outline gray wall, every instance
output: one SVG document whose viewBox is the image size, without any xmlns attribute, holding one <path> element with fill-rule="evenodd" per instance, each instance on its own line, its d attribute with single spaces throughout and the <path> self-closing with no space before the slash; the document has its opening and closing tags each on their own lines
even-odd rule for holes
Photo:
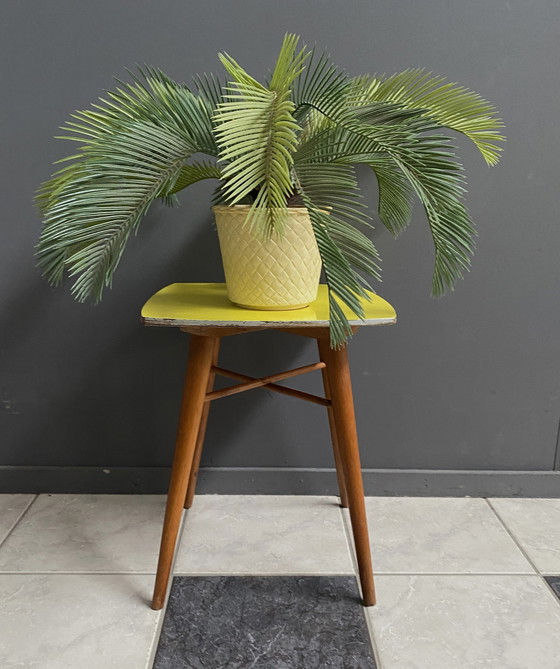
<svg viewBox="0 0 560 669">
<path fill-rule="evenodd" d="M 3 3 L 0 43 L 3 76 L 0 130 L 3 134 L 0 269 L 0 466 L 2 490 L 152 491 L 164 488 L 171 456 L 188 338 L 176 331 L 141 328 L 138 311 L 152 292 L 173 281 L 222 281 L 219 252 L 208 209 L 209 188 L 202 184 L 185 193 L 178 211 L 156 206 L 130 244 L 111 290 L 99 307 L 76 304 L 65 290 L 51 288 L 38 277 L 31 254 L 41 226 L 31 202 L 33 191 L 51 173 L 51 163 L 71 150 L 71 144 L 51 139 L 72 110 L 84 107 L 136 62 L 155 65 L 182 81 L 196 72 L 219 71 L 217 51 L 228 51 L 259 76 L 267 72 L 285 31 L 299 31 L 307 42 L 329 47 L 334 60 L 351 73 L 396 71 L 419 65 L 457 80 L 491 99 L 502 112 L 509 137 L 502 165 L 490 171 L 471 147 L 460 141 L 470 178 L 470 207 L 479 227 L 478 249 L 470 276 L 450 295 L 436 302 L 428 296 L 433 253 L 428 231 L 419 207 L 410 230 L 396 242 L 380 228 L 373 233 L 384 259 L 384 282 L 378 291 L 396 306 L 400 318 L 396 327 L 362 330 L 351 344 L 356 408 L 369 493 L 559 494 L 558 452 L 560 331 L 559 297 L 558 153 L 560 96 L 558 50 L 560 7 L 557 0 L 350 0 L 216 1 L 23 0 Z M 204 490 L 332 491 L 332 466 L 326 421 L 320 408 L 261 391 L 223 400 L 213 407 L 204 458 Z M 284 334 L 256 333 L 225 342 L 222 362 L 256 376 L 314 360 L 313 344 Z M 319 379 L 307 378 L 300 387 L 318 390 Z M 368 198 L 376 200 L 371 183 Z"/>
</svg>

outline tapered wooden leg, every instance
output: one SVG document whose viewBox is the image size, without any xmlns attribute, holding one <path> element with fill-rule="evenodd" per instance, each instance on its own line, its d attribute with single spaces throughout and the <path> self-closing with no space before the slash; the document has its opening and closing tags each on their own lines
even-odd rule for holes
<svg viewBox="0 0 560 669">
<path fill-rule="evenodd" d="M 193 335 L 191 337 L 176 443 L 166 509 L 155 585 L 152 603 L 152 608 L 157 611 L 163 607 L 170 575 L 189 477 L 202 415 L 204 402 L 215 346 L 215 338 Z"/>
<path fill-rule="evenodd" d="M 328 342 L 320 343 L 322 355 L 326 364 L 334 418 L 339 445 L 340 458 L 343 466 L 352 527 L 362 589 L 364 606 L 372 606 L 376 602 L 365 506 L 363 485 L 355 418 L 350 374 L 347 351 L 345 347 L 339 350 L 329 348 Z"/>
<path fill-rule="evenodd" d="M 205 402 L 203 409 L 198 433 L 196 446 L 190 473 L 189 481 L 184 506 L 185 509 L 189 509 L 192 505 L 193 500 L 196 488 L 200 463 L 206 430 L 211 402 Z M 221 339 L 216 336 L 212 361 L 212 366 L 217 366 Z M 214 385 L 215 373 L 210 372 L 207 387 L 207 392 L 211 391 Z"/>
<path fill-rule="evenodd" d="M 331 405 L 327 408 L 328 414 L 328 418 L 335 463 L 341 505 L 344 509 L 348 507 L 348 501 L 346 488 L 345 475 L 342 462 L 340 455 L 340 450 L 333 409 Z M 322 369 L 323 385 L 326 399 L 331 399 L 330 386 L 326 367 Z M 320 360 L 326 363 L 324 349 L 330 345 L 326 339 L 321 338 L 317 340 L 318 344 Z"/>
</svg>

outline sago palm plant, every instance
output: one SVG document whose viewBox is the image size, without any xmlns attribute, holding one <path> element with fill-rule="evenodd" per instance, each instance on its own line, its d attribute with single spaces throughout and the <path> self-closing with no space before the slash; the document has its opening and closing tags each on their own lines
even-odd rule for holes
<svg viewBox="0 0 560 669">
<path fill-rule="evenodd" d="M 37 250 L 39 267 L 50 282 L 58 285 L 65 271 L 74 279 L 72 291 L 77 300 L 100 300 L 104 287 L 109 286 L 128 239 L 157 197 L 173 205 L 177 192 L 202 179 L 218 179 L 215 202 L 251 204 L 247 222 L 256 234 L 279 235 L 290 204 L 307 207 L 322 260 L 329 296 L 332 344 L 339 347 L 351 332 L 340 304 L 345 304 L 358 317 L 362 316 L 361 298 L 367 297 L 367 277 L 379 278 L 378 253 L 366 233 L 371 223 L 357 186 L 355 166 L 368 165 L 377 180 L 379 195 L 378 218 L 395 235 L 410 223 L 414 195 L 423 206 L 436 249 L 432 293 L 441 296 L 468 269 L 473 247 L 474 227 L 464 202 L 465 184 L 463 168 L 444 129 L 459 131 L 472 140 L 489 166 L 498 162 L 501 123 L 492 105 L 473 92 L 417 68 L 387 77 L 367 75 L 351 77 L 334 65 L 327 55 L 298 45 L 298 36 L 286 35 L 274 68 L 265 84 L 258 82 L 228 55 L 219 55 L 228 77 L 223 83 L 213 75 L 196 78 L 193 86 L 177 83 L 160 71 L 146 67 L 86 111 L 78 111 L 64 129 L 70 133 L 63 138 L 78 142 L 78 152 L 39 190 L 38 201 L 45 220 Z"/>
</svg>

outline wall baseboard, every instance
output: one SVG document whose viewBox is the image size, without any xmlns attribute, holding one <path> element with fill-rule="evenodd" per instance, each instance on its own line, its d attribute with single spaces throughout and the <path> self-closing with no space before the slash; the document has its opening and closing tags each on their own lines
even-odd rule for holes
<svg viewBox="0 0 560 669">
<path fill-rule="evenodd" d="M 364 469 L 363 474 L 366 495 L 375 496 L 446 496 L 521 497 L 560 497 L 560 471 L 488 471 Z M 167 491 L 170 469 L 166 467 L 46 467 L 0 466 L 0 493 L 22 493 L 163 494 Z M 303 494 L 332 495 L 337 494 L 336 478 L 333 469 L 279 468 L 210 468 L 201 468 L 198 490 L 202 494 Z"/>
</svg>

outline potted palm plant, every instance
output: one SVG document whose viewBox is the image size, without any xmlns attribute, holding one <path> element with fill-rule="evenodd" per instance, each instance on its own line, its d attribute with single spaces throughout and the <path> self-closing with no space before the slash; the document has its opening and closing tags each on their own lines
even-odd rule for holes
<svg viewBox="0 0 560 669">
<path fill-rule="evenodd" d="M 340 305 L 345 304 L 359 319 L 363 314 L 361 300 L 368 297 L 368 278 L 379 279 L 378 254 L 367 233 L 372 221 L 360 198 L 354 169 L 361 164 L 370 167 L 377 180 L 379 193 L 378 218 L 394 235 L 404 230 L 411 218 L 413 195 L 422 203 L 436 248 L 432 294 L 443 295 L 469 267 L 475 231 L 464 202 L 465 184 L 463 170 L 444 128 L 462 133 L 472 140 L 489 166 L 499 161 L 502 124 L 493 106 L 475 93 L 416 68 L 387 77 L 367 75 L 353 77 L 338 69 L 325 53 L 298 46 L 299 37 L 286 34 L 275 66 L 265 84 L 258 82 L 228 55 L 219 55 L 228 77 L 223 83 L 215 76 L 196 77 L 193 87 L 177 83 L 160 71 L 146 66 L 88 110 L 76 112 L 65 128 L 70 134 L 63 138 L 79 142 L 78 152 L 39 189 L 38 202 L 45 220 L 37 249 L 38 265 L 50 283 L 59 284 L 66 270 L 74 280 L 72 291 L 77 300 L 101 299 L 104 288 L 109 286 L 128 239 L 157 198 L 174 205 L 177 192 L 202 179 L 218 179 L 214 209 L 230 299 L 242 306 L 262 309 L 299 308 L 315 298 L 322 264 L 328 286 L 332 345 L 341 346 L 352 331 Z"/>
</svg>

